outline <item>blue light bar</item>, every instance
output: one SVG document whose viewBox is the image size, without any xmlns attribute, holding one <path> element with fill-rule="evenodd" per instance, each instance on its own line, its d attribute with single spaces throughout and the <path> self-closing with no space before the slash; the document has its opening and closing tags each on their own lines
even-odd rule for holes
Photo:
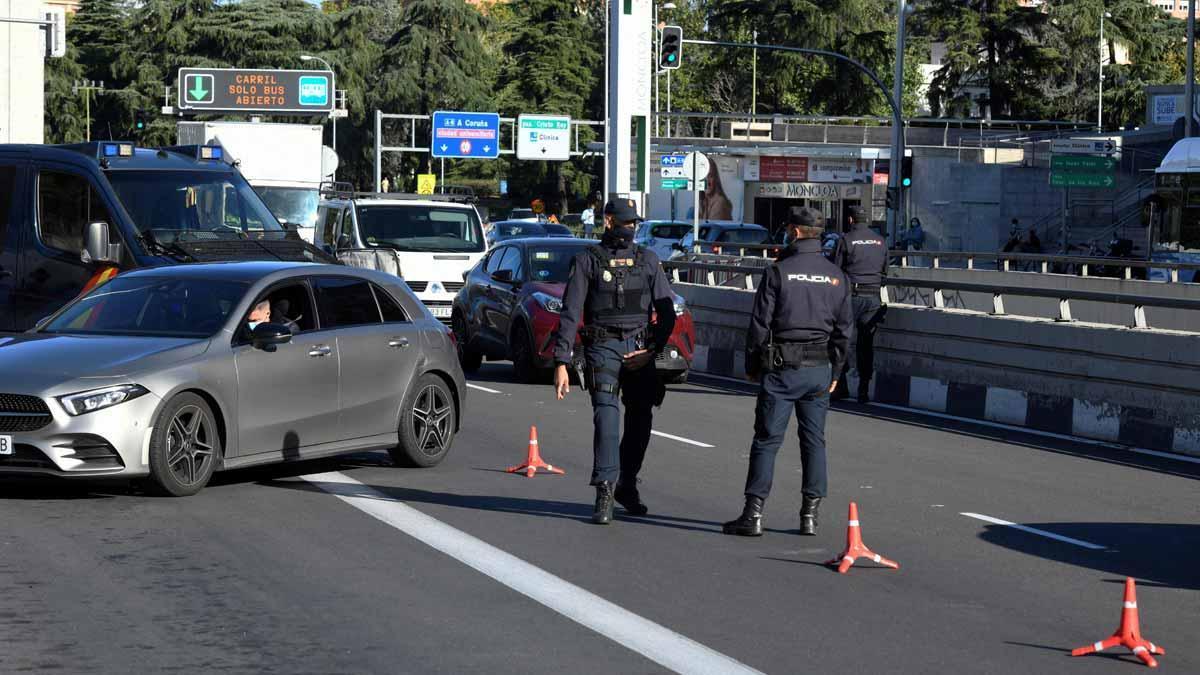
<svg viewBox="0 0 1200 675">
<path fill-rule="evenodd" d="M 199 159 L 210 160 L 221 160 L 223 157 L 223 148 L 219 146 L 201 146 L 199 149 Z"/>
<path fill-rule="evenodd" d="M 132 157 L 134 148 L 132 143 L 102 143 L 99 150 L 101 157 L 107 158 L 112 157 Z"/>
<path fill-rule="evenodd" d="M 103 144 L 103 156 L 108 157 L 114 157 L 118 155 L 119 149 L 117 144 Z"/>
</svg>

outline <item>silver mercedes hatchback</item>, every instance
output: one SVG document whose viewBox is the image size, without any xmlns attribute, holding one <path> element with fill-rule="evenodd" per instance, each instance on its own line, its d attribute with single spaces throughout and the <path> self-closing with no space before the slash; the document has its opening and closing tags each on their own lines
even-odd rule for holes
<svg viewBox="0 0 1200 675">
<path fill-rule="evenodd" d="M 247 262 L 172 266 L 124 273 L 56 312 L 28 333 L 0 338 L 0 473 L 42 474 L 67 477 L 148 477 L 151 487 L 163 495 L 184 496 L 198 493 L 217 470 L 387 448 L 396 464 L 433 467 L 447 456 L 462 418 L 466 387 L 451 333 L 431 315 L 398 277 L 363 269 L 316 264 Z"/>
</svg>

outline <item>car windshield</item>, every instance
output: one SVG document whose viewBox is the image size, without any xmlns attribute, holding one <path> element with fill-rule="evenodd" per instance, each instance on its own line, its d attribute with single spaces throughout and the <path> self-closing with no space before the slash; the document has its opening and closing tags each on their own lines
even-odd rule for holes
<svg viewBox="0 0 1200 675">
<path fill-rule="evenodd" d="M 757 244 L 764 243 L 768 234 L 760 229 L 739 229 L 727 230 L 719 237 L 719 241 L 724 242 L 744 244 Z"/>
<path fill-rule="evenodd" d="M 522 237 L 545 236 L 548 230 L 541 224 L 533 222 L 502 222 L 495 225 L 496 234 L 501 237 Z"/>
<path fill-rule="evenodd" d="M 513 209 L 509 217 L 515 219 L 524 218 L 534 218 L 536 217 L 532 209 Z"/>
<path fill-rule="evenodd" d="M 246 238 L 283 237 L 286 232 L 250 186 L 237 172 L 199 171 L 123 171 L 109 171 L 106 175 L 118 198 L 142 235 L 151 230 L 158 241 L 165 243 L 187 238 L 190 233 L 202 232 L 231 238 Z"/>
<path fill-rule="evenodd" d="M 315 227 L 320 196 L 318 190 L 307 188 L 279 187 L 262 186 L 254 188 L 269 209 L 279 221 L 294 224 L 303 227 Z"/>
<path fill-rule="evenodd" d="M 246 283 L 200 279 L 180 279 L 156 277 L 126 277 L 118 276 L 77 301 L 40 329 L 42 333 L 86 334 L 186 338 L 208 338 L 219 331 L 248 288 Z"/>
<path fill-rule="evenodd" d="M 357 222 L 361 238 L 368 246 L 391 248 L 402 251 L 480 252 L 485 249 L 481 225 L 473 209 L 399 204 L 381 205 L 356 205 Z"/>
<path fill-rule="evenodd" d="M 571 230 L 567 226 L 560 224 L 546 223 L 542 225 L 546 233 L 551 235 L 562 236 L 573 236 Z"/>
<path fill-rule="evenodd" d="M 570 263 L 574 256 L 585 248 L 578 246 L 531 246 L 527 248 L 529 262 L 530 278 L 536 281 L 548 283 L 563 283 L 567 281 Z"/>
</svg>

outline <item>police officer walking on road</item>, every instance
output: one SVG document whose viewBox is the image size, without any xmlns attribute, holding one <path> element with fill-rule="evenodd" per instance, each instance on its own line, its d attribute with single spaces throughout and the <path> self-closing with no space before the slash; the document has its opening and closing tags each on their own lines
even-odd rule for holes
<svg viewBox="0 0 1200 675">
<path fill-rule="evenodd" d="M 592 398 L 594 431 L 594 465 L 590 483 L 597 489 L 592 522 L 608 525 L 612 518 L 614 499 L 633 515 L 646 515 L 649 509 L 641 500 L 636 483 L 651 434 L 653 406 L 661 405 L 666 389 L 655 371 L 654 360 L 666 346 L 675 324 L 674 298 L 655 252 L 633 244 L 636 225 L 640 220 L 633 200 L 617 199 L 604 206 L 604 231 L 599 244 L 577 254 L 572 261 L 555 340 L 555 387 L 559 401 L 569 392 L 568 366 L 576 368 Z M 573 353 L 577 332 L 585 347 L 582 361 Z M 619 400 L 625 405 L 623 438 Z M 657 321 L 651 325 L 651 312 L 657 313 Z"/>
<path fill-rule="evenodd" d="M 829 397 L 846 357 L 852 320 L 850 293 L 843 273 L 822 254 L 823 217 L 815 209 L 796 207 L 789 212 L 787 231 L 788 245 L 776 263 L 767 268 L 757 292 L 747 335 L 746 370 L 748 377 L 760 381 L 743 514 L 722 526 L 725 534 L 761 537 L 763 507 L 772 485 L 776 455 L 784 439 L 793 409 L 798 419 L 803 478 L 800 532 L 805 535 L 816 535 L 818 507 L 827 490 L 826 453 L 824 433 Z"/>
<path fill-rule="evenodd" d="M 834 256 L 835 263 L 844 271 L 851 285 L 856 342 L 856 363 L 858 374 L 857 400 L 861 403 L 869 402 L 870 382 L 873 376 L 874 346 L 876 332 L 886 313 L 886 308 L 881 301 L 881 286 L 887 270 L 887 247 L 884 239 L 869 228 L 865 211 L 860 207 L 849 207 L 847 222 L 847 232 L 840 240 Z M 848 398 L 847 365 L 839 375 L 839 385 L 833 394 L 834 401 Z"/>
</svg>

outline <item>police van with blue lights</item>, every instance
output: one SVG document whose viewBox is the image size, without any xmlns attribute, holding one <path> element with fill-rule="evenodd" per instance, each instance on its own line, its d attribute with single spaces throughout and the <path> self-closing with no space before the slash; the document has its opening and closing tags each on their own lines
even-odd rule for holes
<svg viewBox="0 0 1200 675">
<path fill-rule="evenodd" d="M 218 145 L 140 148 L 129 142 L 103 141 L 69 145 L 0 145 L 0 331 L 26 330 L 81 293 L 112 276 L 131 269 L 190 262 L 257 259 L 327 262 L 333 261 L 280 224 Z"/>
</svg>

